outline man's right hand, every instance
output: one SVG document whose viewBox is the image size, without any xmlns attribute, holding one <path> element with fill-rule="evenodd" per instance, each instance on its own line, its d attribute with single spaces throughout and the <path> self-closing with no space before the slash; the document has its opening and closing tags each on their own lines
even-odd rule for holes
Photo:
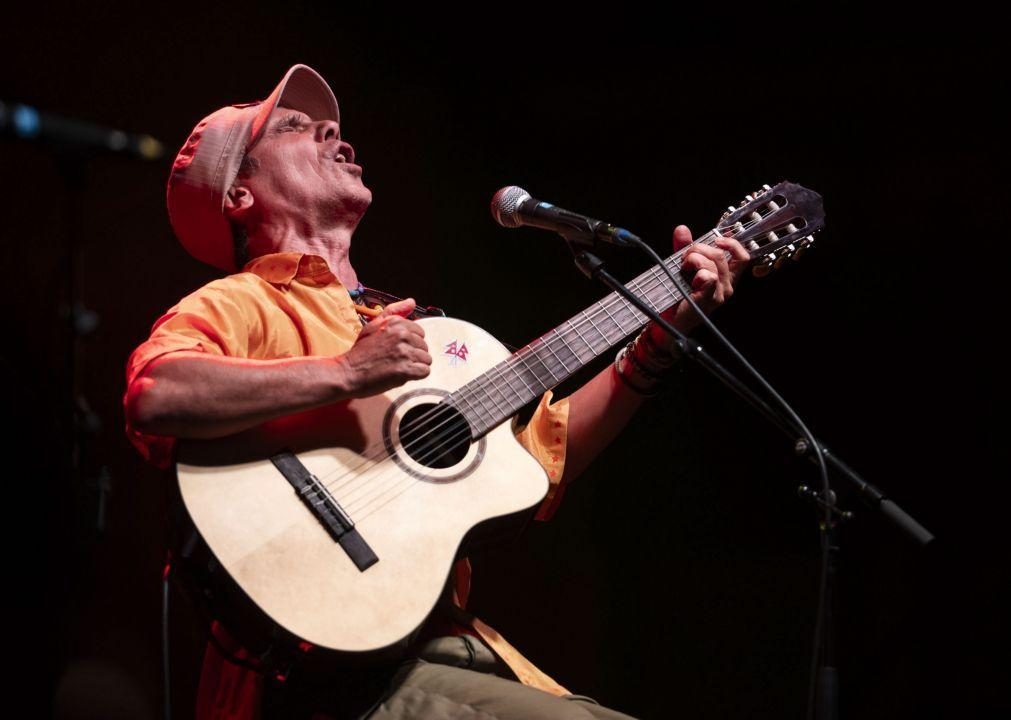
<svg viewBox="0 0 1011 720">
<path fill-rule="evenodd" d="M 421 326 L 405 318 L 415 309 L 413 298 L 388 305 L 384 312 L 363 328 L 351 349 L 339 356 L 318 356 L 256 360 L 191 351 L 172 352 L 155 360 L 132 382 L 127 394 L 126 412 L 133 427 L 150 434 L 183 438 L 215 438 L 236 433 L 275 418 L 353 398 L 372 396 L 429 374 L 431 362 Z"/>
<path fill-rule="evenodd" d="M 424 331 L 419 324 L 406 318 L 415 310 L 416 303 L 411 297 L 389 305 L 364 327 L 350 350 L 338 358 L 344 377 L 342 385 L 348 397 L 365 397 L 378 394 L 413 380 L 423 378 L 429 375 L 432 362 L 424 336 Z"/>
</svg>

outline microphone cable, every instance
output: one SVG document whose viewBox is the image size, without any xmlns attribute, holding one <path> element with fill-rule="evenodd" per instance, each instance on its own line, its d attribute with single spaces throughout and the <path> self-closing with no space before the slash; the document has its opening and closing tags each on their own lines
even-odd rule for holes
<svg viewBox="0 0 1011 720">
<path fill-rule="evenodd" d="M 820 446 L 807 426 L 787 402 L 722 333 L 699 306 L 691 295 L 691 291 L 673 274 L 664 261 L 651 247 L 639 238 L 630 234 L 629 241 L 655 260 L 696 314 L 719 341 L 758 382 L 783 410 L 795 429 L 799 430 L 816 456 L 822 483 L 824 514 L 821 525 L 821 565 L 814 639 L 814 646 L 809 685 L 807 718 L 811 720 L 814 716 L 815 697 L 817 688 L 818 660 L 824 633 L 825 598 L 827 586 L 831 547 L 828 531 L 833 521 L 834 496 L 830 487 L 827 466 Z M 674 330 L 683 347 L 687 348 L 689 339 L 668 322 L 667 326 Z M 683 251 L 688 251 L 689 245 Z"/>
</svg>

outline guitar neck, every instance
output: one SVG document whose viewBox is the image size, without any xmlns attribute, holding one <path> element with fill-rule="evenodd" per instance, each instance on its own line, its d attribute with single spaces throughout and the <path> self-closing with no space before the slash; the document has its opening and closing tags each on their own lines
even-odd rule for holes
<svg viewBox="0 0 1011 720">
<path fill-rule="evenodd" d="M 507 359 L 452 393 L 445 401 L 462 413 L 469 423 L 475 440 L 517 413 L 520 409 L 562 382 L 583 367 L 645 325 L 648 318 L 626 299 L 614 292 L 522 348 Z M 627 284 L 631 291 L 643 299 L 657 312 L 662 312 L 683 299 L 683 295 L 670 281 L 659 265 L 655 265 Z M 685 248 L 664 260 L 664 264 L 674 273 L 680 272 Z M 695 242 L 713 245 L 719 233 L 712 229 Z"/>
</svg>

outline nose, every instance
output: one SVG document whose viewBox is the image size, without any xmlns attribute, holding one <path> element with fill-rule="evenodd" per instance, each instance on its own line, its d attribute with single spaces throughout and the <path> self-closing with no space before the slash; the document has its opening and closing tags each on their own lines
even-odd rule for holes
<svg viewBox="0 0 1011 720">
<path fill-rule="evenodd" d="M 323 120 L 315 123 L 315 138 L 317 142 L 331 142 L 336 140 L 338 148 L 337 152 L 344 155 L 347 162 L 354 163 L 355 153 L 353 147 L 348 143 L 340 138 L 340 127 L 338 121 L 328 120 Z"/>
<path fill-rule="evenodd" d="M 325 141 L 340 138 L 340 127 L 338 122 L 333 120 L 321 120 L 316 123 L 316 135 L 318 141 Z"/>
</svg>

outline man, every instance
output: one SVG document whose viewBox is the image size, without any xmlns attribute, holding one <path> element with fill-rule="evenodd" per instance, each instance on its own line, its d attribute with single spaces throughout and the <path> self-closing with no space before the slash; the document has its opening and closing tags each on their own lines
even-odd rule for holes
<svg viewBox="0 0 1011 720">
<path fill-rule="evenodd" d="M 177 438 L 218 438 L 238 433 L 273 419 L 374 395 L 428 375 L 433 361 L 412 298 L 389 303 L 380 311 L 355 303 L 364 293 L 349 257 L 352 235 L 372 200 L 351 145 L 341 137 L 338 105 L 328 84 L 313 69 L 296 64 L 265 101 L 222 108 L 200 122 L 178 154 L 168 183 L 167 202 L 174 231 L 190 254 L 231 274 L 184 298 L 155 324 L 151 337 L 130 356 L 125 403 L 128 435 L 145 457 L 160 467 L 169 466 Z M 366 683 L 312 678 L 286 694 L 248 671 L 231 665 L 209 646 L 201 684 L 198 717 L 252 717 L 258 703 L 291 718 L 296 712 L 366 713 L 378 704 L 373 717 L 457 717 L 477 710 L 499 717 L 626 717 L 570 693 L 535 668 L 481 620 L 458 615 L 454 623 L 432 618 L 419 633 L 411 652 L 429 661 L 409 661 L 351 702 L 351 686 Z M 674 361 L 670 341 L 649 326 L 611 365 L 566 399 L 553 403 L 549 391 L 518 438 L 547 470 L 552 486 L 536 517 L 544 520 L 554 512 L 563 490 L 619 432 Z M 694 271 L 693 295 L 708 312 L 728 299 L 749 255 L 736 241 L 723 237 L 715 247 L 695 245 L 685 257 L 684 267 Z M 457 610 L 465 606 L 469 567 L 461 560 L 449 587 Z M 684 303 L 666 312 L 669 320 L 687 331 L 695 322 Z M 525 684 L 440 663 L 508 673 L 499 659 Z M 692 242 L 688 229 L 680 225 L 673 234 L 676 249 Z"/>
</svg>

